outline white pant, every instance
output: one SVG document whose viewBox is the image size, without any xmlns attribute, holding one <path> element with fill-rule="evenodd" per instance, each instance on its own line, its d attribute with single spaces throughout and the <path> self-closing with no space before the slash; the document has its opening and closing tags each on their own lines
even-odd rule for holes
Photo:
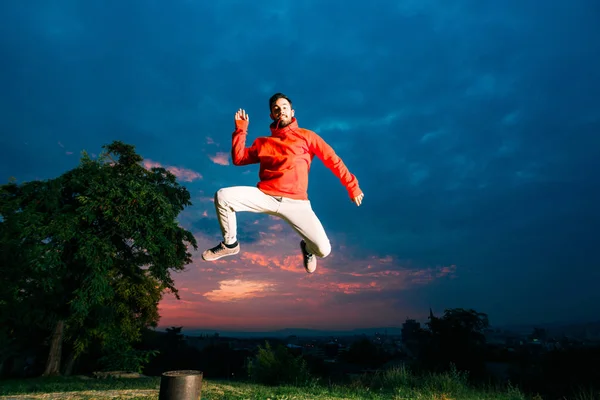
<svg viewBox="0 0 600 400">
<path fill-rule="evenodd" d="M 238 186 L 219 189 L 215 195 L 215 206 L 225 244 L 234 244 L 237 239 L 237 229 L 236 212 L 246 212 L 263 213 L 277 216 L 288 222 L 295 231 L 305 240 L 307 251 L 320 257 L 327 257 L 331 251 L 330 242 L 319 219 L 313 211 L 309 200 L 299 200 L 282 197 L 277 197 L 266 194 L 256 187 L 246 186 Z"/>
</svg>

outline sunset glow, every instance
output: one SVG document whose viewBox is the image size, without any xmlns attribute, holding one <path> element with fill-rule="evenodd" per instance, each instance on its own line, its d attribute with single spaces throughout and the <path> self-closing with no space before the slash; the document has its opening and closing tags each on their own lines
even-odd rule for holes
<svg viewBox="0 0 600 400">
<path fill-rule="evenodd" d="M 430 309 L 439 314 L 450 308 L 465 308 L 488 314 L 492 325 L 581 321 L 600 314 L 599 268 L 597 252 L 600 221 L 600 57 L 599 0 L 552 3 L 505 1 L 426 1 L 330 2 L 317 0 L 257 2 L 187 0 L 174 2 L 122 1 L 116 9 L 105 2 L 0 1 L 2 68 L 0 174 L 4 183 L 13 177 L 19 182 L 55 178 L 78 166 L 83 150 L 97 160 L 104 146 L 117 140 L 135 147 L 144 168 L 162 167 L 174 174 L 178 184 L 188 189 L 190 201 L 175 222 L 195 236 L 199 245 L 186 269 L 172 274 L 182 300 L 166 292 L 160 303 L 160 327 L 181 326 L 185 329 L 258 330 L 289 328 L 352 329 L 361 327 L 400 326 L 409 317 L 425 323 Z M 246 211 L 236 214 L 240 254 L 205 263 L 200 254 L 223 240 L 215 208 L 215 194 L 220 188 L 258 185 L 259 164 L 233 165 L 232 144 L 236 112 L 242 108 L 250 117 L 244 143 L 249 148 L 257 139 L 271 135 L 269 98 L 278 91 L 290 97 L 298 126 L 316 133 L 355 177 L 365 197 L 358 208 L 347 191 L 322 150 L 312 158 L 307 195 L 330 240 L 332 251 L 309 276 L 304 269 L 299 236 L 284 219 Z M 291 152 L 321 148 L 311 139 Z M 258 157 L 276 158 L 268 151 Z"/>
</svg>

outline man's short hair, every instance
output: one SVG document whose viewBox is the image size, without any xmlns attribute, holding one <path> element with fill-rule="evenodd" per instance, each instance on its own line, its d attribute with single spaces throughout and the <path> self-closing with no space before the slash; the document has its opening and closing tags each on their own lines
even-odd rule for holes
<svg viewBox="0 0 600 400">
<path fill-rule="evenodd" d="M 284 94 L 282 93 L 275 93 L 269 100 L 269 111 L 273 110 L 272 109 L 273 104 L 279 99 L 281 98 L 285 99 L 289 102 L 290 106 L 290 108 L 292 107 L 292 103 L 291 99 Z"/>
</svg>

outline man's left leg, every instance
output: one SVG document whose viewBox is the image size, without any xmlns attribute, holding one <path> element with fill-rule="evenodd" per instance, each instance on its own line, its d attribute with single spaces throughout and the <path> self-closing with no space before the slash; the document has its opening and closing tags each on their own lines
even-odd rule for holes
<svg viewBox="0 0 600 400">
<path fill-rule="evenodd" d="M 236 186 L 219 189 L 215 195 L 215 206 L 218 219 L 223 237 L 223 241 L 216 246 L 207 250 L 202 253 L 202 258 L 207 261 L 213 261 L 228 256 L 239 254 L 240 246 L 237 240 L 237 220 L 236 213 L 243 212 L 263 213 L 272 214 L 276 212 L 281 203 L 271 196 L 264 193 L 256 187 L 246 186 Z"/>
<path fill-rule="evenodd" d="M 292 227 L 303 239 L 300 244 L 303 256 L 304 266 L 308 273 L 313 273 L 317 265 L 317 257 L 326 258 L 331 252 L 331 245 L 326 233 L 319 219 L 313 211 L 310 201 L 306 200 L 296 200 L 283 198 L 281 206 L 277 214 L 283 219 L 287 221 Z"/>
</svg>

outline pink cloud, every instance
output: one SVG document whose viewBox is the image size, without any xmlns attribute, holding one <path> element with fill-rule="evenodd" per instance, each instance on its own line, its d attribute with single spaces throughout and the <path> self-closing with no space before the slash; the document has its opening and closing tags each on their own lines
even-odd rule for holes
<svg viewBox="0 0 600 400">
<path fill-rule="evenodd" d="M 379 259 L 380 263 L 389 263 L 393 262 L 393 258 L 392 257 L 388 255 L 388 256 Z"/>
<path fill-rule="evenodd" d="M 276 234 L 272 233 L 263 232 L 259 232 L 260 239 L 259 240 L 259 245 L 264 246 L 276 246 L 278 243 L 278 239 Z"/>
<path fill-rule="evenodd" d="M 429 311 L 417 305 L 398 306 L 390 302 L 390 298 L 403 298 L 403 292 L 432 284 L 437 281 L 456 277 L 456 265 L 418 267 L 390 256 L 366 255 L 360 258 L 351 257 L 355 252 L 340 251 L 337 245 L 329 257 L 320 260 L 315 274 L 307 274 L 303 268 L 298 235 L 278 218 L 259 218 L 251 226 L 259 232 L 260 240 L 252 242 L 241 241 L 240 254 L 213 262 L 202 261 L 199 253 L 218 243 L 219 228 L 216 224 L 214 234 L 194 233 L 198 243 L 198 251 L 192 251 L 194 261 L 182 272 L 174 275 L 176 286 L 188 289 L 179 293 L 183 302 L 179 302 L 172 296 L 165 296 L 160 304 L 161 326 L 179 325 L 219 329 L 278 329 L 286 327 L 303 327 L 321 329 L 340 329 L 392 324 L 397 326 L 408 316 L 424 315 Z"/>
<path fill-rule="evenodd" d="M 143 165 L 146 169 L 150 169 L 154 167 L 164 168 L 174 174 L 178 178 L 183 181 L 190 182 L 195 180 L 202 179 L 202 175 L 201 174 L 190 169 L 183 168 L 172 166 L 165 166 L 160 163 L 147 159 L 143 161 Z"/>
<path fill-rule="evenodd" d="M 454 265 L 444 267 L 440 267 L 423 269 L 411 272 L 412 281 L 416 283 L 425 284 L 433 282 L 434 280 L 448 276 L 453 277 L 456 271 L 456 266 Z"/>
<path fill-rule="evenodd" d="M 223 152 L 218 152 L 213 156 L 209 156 L 209 157 L 215 164 L 222 165 L 224 166 L 229 165 L 229 153 Z"/>
<path fill-rule="evenodd" d="M 271 283 L 262 281 L 257 281 L 237 279 L 231 280 L 223 280 L 219 282 L 219 288 L 203 294 L 208 300 L 215 302 L 229 302 L 267 296 L 275 285 Z"/>
<path fill-rule="evenodd" d="M 375 281 L 365 282 L 328 282 L 312 284 L 309 285 L 313 287 L 317 286 L 320 290 L 328 292 L 337 292 L 347 294 L 357 294 L 363 292 L 378 291 L 378 292 L 382 290 L 381 286 Z"/>
<path fill-rule="evenodd" d="M 267 254 L 259 252 L 245 251 L 240 257 L 242 262 L 244 262 L 248 265 L 254 265 L 273 270 L 273 269 L 306 274 L 306 273 L 302 266 L 302 257 L 300 253 L 293 255 L 280 256 L 267 253 Z"/>
</svg>

